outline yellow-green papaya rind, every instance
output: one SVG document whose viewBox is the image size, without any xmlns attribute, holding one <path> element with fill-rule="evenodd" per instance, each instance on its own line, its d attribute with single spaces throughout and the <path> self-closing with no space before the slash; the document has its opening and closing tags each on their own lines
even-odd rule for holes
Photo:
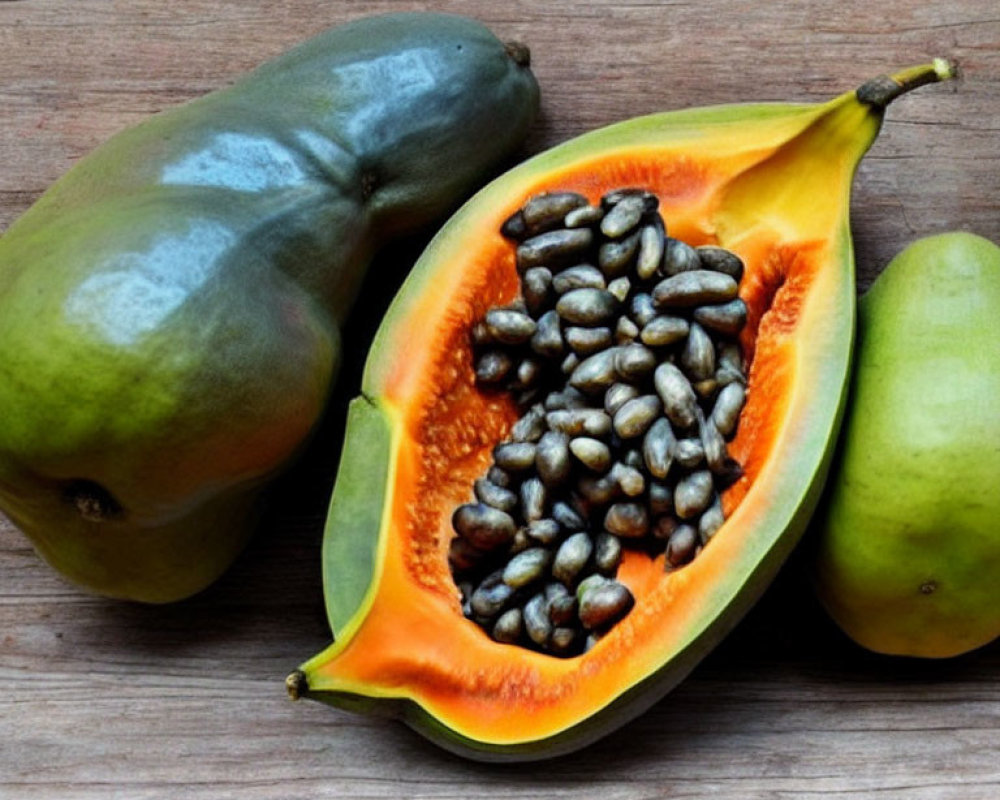
<svg viewBox="0 0 1000 800">
<path fill-rule="evenodd" d="M 507 158 L 523 138 L 538 107 L 538 90 L 522 48 L 506 47 L 479 23 L 458 16 L 412 13 L 371 17 L 332 29 L 266 64 L 233 86 L 161 114 L 112 138 L 78 163 L 0 237 L 0 505 L 50 563 L 72 580 L 102 594 L 153 602 L 181 599 L 206 586 L 225 568 L 253 528 L 255 499 L 261 487 L 296 455 L 322 413 L 341 357 L 340 329 L 373 252 L 390 237 L 420 229 L 451 210 Z"/>
<path fill-rule="evenodd" d="M 386 415 L 371 401 L 361 395 L 350 402 L 340 467 L 326 522 L 322 550 L 322 564 L 340 564 L 335 577 L 323 585 L 328 620 L 332 629 L 346 635 L 350 624 L 363 604 L 377 570 L 378 548 L 385 540 L 377 534 L 381 524 L 393 465 L 392 430 Z"/>
<path fill-rule="evenodd" d="M 920 657 L 950 657 L 975 649 L 1000 636 L 1000 526 L 1000 500 L 995 489 L 1000 483 L 1000 416 L 997 412 L 1000 378 L 1000 247 L 981 237 L 957 231 L 918 240 L 901 252 L 878 278 L 860 302 L 858 347 L 849 414 L 823 513 L 817 516 L 817 571 L 819 596 L 835 621 L 855 642 L 878 653 Z"/>
<path fill-rule="evenodd" d="M 752 606 L 797 542 L 817 502 L 829 463 L 845 400 L 854 325 L 853 253 L 847 223 L 850 184 L 856 164 L 878 132 L 881 107 L 864 105 L 848 95 L 823 106 L 778 104 L 730 106 L 654 115 L 593 132 L 527 161 L 482 190 L 441 230 L 410 275 L 379 330 L 367 362 L 363 385 L 367 414 L 381 419 L 348 426 L 345 453 L 357 453 L 376 440 L 390 444 L 369 476 L 380 488 L 364 490 L 347 461 L 341 465 L 350 489 L 337 484 L 325 537 L 353 541 L 325 548 L 323 568 L 334 645 L 302 665 L 289 679 L 289 691 L 350 710 L 398 717 L 444 748 L 469 758 L 493 761 L 536 761 L 580 748 L 641 713 L 683 679 Z M 765 161 L 734 176 L 723 190 L 730 201 L 715 220 L 721 244 L 745 229 L 780 225 L 782 210 L 793 206 L 803 239 L 821 235 L 810 214 L 810 203 L 828 201 L 834 231 L 825 261 L 822 306 L 810 306 L 809 332 L 796 336 L 796 413 L 781 436 L 794 457 L 768 464 L 759 478 L 768 496 L 751 512 L 740 506 L 728 525 L 738 525 L 749 515 L 753 530 L 742 531 L 729 575 L 708 591 L 704 606 L 690 616 L 668 651 L 658 654 L 657 666 L 629 680 L 621 679 L 616 693 L 566 725 L 533 729 L 529 718 L 518 733 L 498 735 L 470 719 L 450 714 L 411 677 L 424 669 L 429 674 L 448 645 L 446 624 L 434 628 L 434 643 L 409 645 L 410 629 L 395 631 L 407 647 L 393 648 L 386 674 L 361 681 L 339 666 L 350 651 L 355 665 L 366 658 L 364 646 L 357 645 L 375 608 L 394 540 L 393 492 L 399 479 L 394 459 L 416 425 L 405 405 L 426 375 L 424 331 L 453 314 L 446 299 L 465 295 L 456 289 L 461 264 L 475 244 L 468 237 L 493 218 L 514 208 L 539 185 L 559 186 L 559 174 L 585 175 L 589 164 L 632 163 L 639 155 L 669 154 L 676 149 L 695 149 L 711 158 L 714 148 L 739 151 L 744 141 L 736 132 L 746 134 L 745 151 L 751 164 L 760 150 Z M 817 175 L 799 175 L 790 192 L 781 192 L 789 160 L 800 155 L 795 148 L 818 132 L 818 140 L 834 143 L 803 166 Z M 455 674 L 479 675 L 485 665 L 461 661 L 472 642 L 456 609 L 454 626 Z M 541 667 L 537 659 L 520 664 L 518 649 L 495 644 L 494 661 L 519 660 L 518 674 Z M 374 494 L 382 505 L 382 518 L 356 524 Z M 396 586 L 388 609 L 423 601 L 417 592 L 408 600 Z M 839 178 L 823 185 L 828 196 L 816 199 L 809 177 L 822 181 L 836 174 Z M 374 629 L 392 636 L 392 620 L 385 617 Z M 433 668 L 433 681 L 446 680 L 447 665 Z M 518 689 L 512 686 L 504 703 L 517 706 Z M 377 649 L 381 646 L 372 634 L 362 640 Z M 420 362 L 415 368 L 401 367 L 412 358 Z M 356 570 L 366 571 L 367 580 L 358 580 Z M 469 697 L 483 691 L 478 682 Z"/>
</svg>

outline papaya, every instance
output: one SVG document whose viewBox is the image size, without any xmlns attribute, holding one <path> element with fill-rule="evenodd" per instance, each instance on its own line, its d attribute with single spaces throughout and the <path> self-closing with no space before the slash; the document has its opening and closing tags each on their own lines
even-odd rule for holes
<svg viewBox="0 0 1000 800">
<path fill-rule="evenodd" d="M 817 587 L 821 601 L 844 632 L 863 647 L 884 654 L 930 658 L 952 657 L 980 647 L 1000 636 L 1000 497 L 995 490 L 1000 481 L 1000 420 L 995 407 L 1000 388 L 1000 246 L 972 233 L 952 232 L 919 239 L 897 254 L 859 302 L 857 354 L 849 408 L 828 490 L 816 522 Z"/>
<path fill-rule="evenodd" d="M 325 603 L 334 642 L 287 676 L 288 693 L 355 711 L 398 717 L 438 745 L 472 759 L 495 761 L 537 760 L 582 748 L 644 711 L 683 679 L 753 605 L 797 542 L 818 501 L 842 415 L 852 352 L 855 300 L 849 197 L 854 169 L 876 136 L 889 101 L 916 86 L 951 77 L 949 64 L 938 61 L 881 78 L 823 104 L 735 104 L 652 114 L 587 133 L 524 161 L 482 189 L 436 234 L 394 299 L 369 352 L 359 394 L 349 406 L 345 439 L 325 529 L 322 556 Z M 619 186 L 654 194 L 665 227 L 688 246 L 722 246 L 744 262 L 739 294 L 747 309 L 738 343 L 749 366 L 745 405 L 729 449 L 743 472 L 723 493 L 725 521 L 696 558 L 680 568 L 666 570 L 663 557 L 632 549 L 623 553 L 616 577 L 634 596 L 634 607 L 589 649 L 566 658 L 496 641 L 467 616 L 450 565 L 454 514 L 519 419 L 511 393 L 486 391 L 477 383 L 473 353 L 476 330 L 488 309 L 523 300 L 516 250 L 506 236 L 527 201 L 546 194 L 577 193 L 593 204 Z"/>
<path fill-rule="evenodd" d="M 260 67 L 233 85 L 162 113 L 111 138 L 70 169 L 0 239 L 0 506 L 50 564 L 74 582 L 103 595 L 157 603 L 185 598 L 211 583 L 235 557 L 256 525 L 262 490 L 302 449 L 324 411 L 345 345 L 339 334 L 375 250 L 395 237 L 413 234 L 446 217 L 509 158 L 528 131 L 540 101 L 526 47 L 503 43 L 478 22 L 452 15 L 408 13 L 364 18 L 330 29 Z"/>
</svg>

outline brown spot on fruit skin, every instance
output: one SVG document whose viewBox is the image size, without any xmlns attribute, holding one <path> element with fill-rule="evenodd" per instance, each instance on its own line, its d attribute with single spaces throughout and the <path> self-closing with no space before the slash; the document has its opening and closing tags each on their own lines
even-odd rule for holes
<svg viewBox="0 0 1000 800">
<path fill-rule="evenodd" d="M 936 590 L 938 585 L 937 585 L 936 581 L 930 580 L 923 583 L 919 588 L 920 593 L 926 595 L 933 594 Z"/>
<path fill-rule="evenodd" d="M 123 511 L 121 506 L 111 493 L 102 486 L 92 481 L 80 479 L 69 482 L 63 492 L 64 499 L 73 505 L 81 517 L 89 522 L 99 523 L 122 517 Z"/>
</svg>

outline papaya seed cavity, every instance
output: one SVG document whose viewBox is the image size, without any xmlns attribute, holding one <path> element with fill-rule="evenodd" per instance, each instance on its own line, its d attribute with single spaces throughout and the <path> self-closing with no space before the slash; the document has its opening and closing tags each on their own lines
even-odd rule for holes
<svg viewBox="0 0 1000 800">
<path fill-rule="evenodd" d="M 625 549 L 662 557 L 665 571 L 677 570 L 696 557 L 725 521 L 719 495 L 741 472 L 726 450 L 746 398 L 742 355 L 731 355 L 748 314 L 737 288 L 744 264 L 736 254 L 715 246 L 694 247 L 667 236 L 656 194 L 630 187 L 607 192 L 595 206 L 574 192 L 548 192 L 533 196 L 501 225 L 501 234 L 514 245 L 523 296 L 508 306 L 490 308 L 470 333 L 476 379 L 481 391 L 511 391 L 521 416 L 506 440 L 496 445 L 489 474 L 475 483 L 476 500 L 455 509 L 449 560 L 466 615 L 496 641 L 566 658 L 585 652 L 635 606 L 633 592 L 615 577 Z M 660 328 L 676 329 L 675 336 L 658 335 Z"/>
</svg>

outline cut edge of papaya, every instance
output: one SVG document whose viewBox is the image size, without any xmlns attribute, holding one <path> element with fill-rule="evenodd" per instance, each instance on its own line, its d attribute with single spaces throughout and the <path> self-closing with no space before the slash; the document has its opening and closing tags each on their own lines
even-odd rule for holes
<svg viewBox="0 0 1000 800">
<path fill-rule="evenodd" d="M 583 746 L 642 711 L 685 677 L 759 597 L 798 540 L 817 501 L 845 402 L 854 331 L 853 253 L 848 224 L 850 188 L 856 166 L 876 136 L 885 104 L 908 88 L 952 75 L 937 62 L 876 81 L 822 105 L 729 106 L 654 115 L 593 132 L 527 161 L 484 189 L 436 236 L 391 307 L 368 358 L 361 397 L 353 403 L 324 545 L 324 581 L 335 642 L 289 678 L 289 691 L 349 708 L 398 715 L 439 744 L 463 755 L 493 760 L 543 758 Z M 723 496 L 728 520 L 693 562 L 667 575 L 659 559 L 628 553 L 617 575 L 636 596 L 636 607 L 588 652 L 566 660 L 495 642 L 463 615 L 447 561 L 452 508 L 468 500 L 471 485 L 516 417 L 510 399 L 482 393 L 475 386 L 467 331 L 489 306 L 513 299 L 519 289 L 511 246 L 498 234 L 501 222 L 532 194 L 551 189 L 577 190 L 594 202 L 604 190 L 635 184 L 657 193 L 668 230 L 693 244 L 717 243 L 737 252 L 747 265 L 740 292 L 750 311 L 741 343 L 750 364 L 748 398 L 731 450 L 746 472 Z M 796 454 L 780 462 L 775 453 Z"/>
</svg>

